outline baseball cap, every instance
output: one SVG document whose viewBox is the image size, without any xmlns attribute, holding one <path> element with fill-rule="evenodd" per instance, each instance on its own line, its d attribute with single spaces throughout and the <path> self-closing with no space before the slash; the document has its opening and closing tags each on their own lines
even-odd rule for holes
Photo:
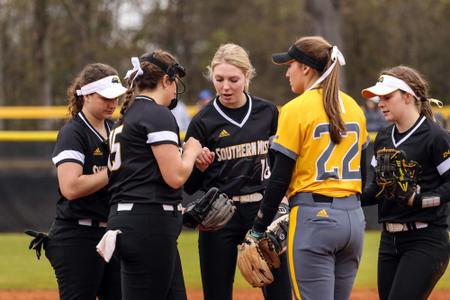
<svg viewBox="0 0 450 300">
<path fill-rule="evenodd" d="M 401 90 L 410 94 L 417 98 L 416 94 L 406 82 L 400 79 L 393 76 L 387 75 L 381 75 L 375 85 L 365 89 L 363 89 L 361 93 L 364 98 L 369 99 L 378 96 L 382 96 L 387 95 L 397 90 Z"/>
<path fill-rule="evenodd" d="M 96 93 L 105 98 L 110 99 L 114 99 L 124 94 L 127 90 L 121 83 L 120 78 L 116 75 L 111 75 L 90 83 L 83 86 L 78 90 L 76 92 L 78 96 L 91 94 Z"/>
<path fill-rule="evenodd" d="M 309 56 L 300 50 L 294 45 L 290 46 L 290 47 L 287 52 L 278 53 L 272 54 L 272 61 L 276 64 L 285 64 L 290 62 L 293 60 L 295 60 L 299 62 L 309 66 L 320 71 L 323 71 L 326 65 Z"/>
</svg>

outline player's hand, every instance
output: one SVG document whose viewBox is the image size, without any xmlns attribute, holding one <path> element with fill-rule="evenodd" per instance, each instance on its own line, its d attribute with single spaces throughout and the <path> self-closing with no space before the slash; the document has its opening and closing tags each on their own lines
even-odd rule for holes
<svg viewBox="0 0 450 300">
<path fill-rule="evenodd" d="M 195 165 L 200 171 L 204 172 L 208 167 L 214 160 L 215 156 L 215 153 L 210 151 L 207 147 L 203 147 L 202 150 L 201 154 L 197 157 L 195 164 Z"/>
<path fill-rule="evenodd" d="M 183 152 L 188 152 L 192 153 L 195 157 L 197 157 L 201 154 L 202 150 L 202 147 L 199 141 L 196 139 L 192 137 L 191 137 L 184 143 L 183 148 Z"/>
</svg>

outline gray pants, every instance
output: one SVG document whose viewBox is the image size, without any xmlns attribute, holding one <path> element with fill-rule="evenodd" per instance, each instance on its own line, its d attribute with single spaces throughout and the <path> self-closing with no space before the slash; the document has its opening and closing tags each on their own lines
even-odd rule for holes
<svg viewBox="0 0 450 300">
<path fill-rule="evenodd" d="M 288 254 L 290 276 L 294 294 L 297 300 L 346 300 L 350 298 L 352 288 L 362 253 L 365 224 L 364 216 L 357 195 L 341 198 L 333 198 L 331 203 L 315 202 L 311 193 L 299 193 L 290 199 L 291 212 L 290 216 Z"/>
</svg>

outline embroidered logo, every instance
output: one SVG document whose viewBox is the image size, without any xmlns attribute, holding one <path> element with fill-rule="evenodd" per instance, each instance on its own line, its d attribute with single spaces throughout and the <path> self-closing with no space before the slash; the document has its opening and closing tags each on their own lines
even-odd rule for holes
<svg viewBox="0 0 450 300">
<path fill-rule="evenodd" d="M 329 217 L 329 216 L 326 210 L 324 209 L 322 209 L 318 212 L 317 212 L 316 216 L 319 217 Z"/>
<path fill-rule="evenodd" d="M 99 147 L 97 147 L 93 153 L 94 156 L 99 156 L 103 155 L 103 153 Z"/>
<path fill-rule="evenodd" d="M 219 133 L 219 137 L 222 138 L 228 136 L 230 136 L 230 134 L 224 129 Z"/>
<path fill-rule="evenodd" d="M 381 82 L 380 83 L 384 81 L 384 77 L 382 76 L 381 75 L 377 81 L 377 82 Z"/>
<path fill-rule="evenodd" d="M 443 153 L 443 158 L 447 158 L 450 154 L 450 150 L 447 150 L 447 151 Z"/>
<path fill-rule="evenodd" d="M 118 76 L 114 76 L 114 78 L 113 76 L 111 82 L 114 83 L 121 83 L 121 82 Z"/>
</svg>

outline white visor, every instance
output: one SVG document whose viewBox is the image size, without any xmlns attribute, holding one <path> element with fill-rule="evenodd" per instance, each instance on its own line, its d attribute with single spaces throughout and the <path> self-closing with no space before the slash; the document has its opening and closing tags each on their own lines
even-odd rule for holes
<svg viewBox="0 0 450 300">
<path fill-rule="evenodd" d="M 109 99 L 114 99 L 124 94 L 127 90 L 121 83 L 120 78 L 116 75 L 112 75 L 90 83 L 81 87 L 82 88 L 76 91 L 78 96 L 87 95 L 97 93 L 103 97 Z"/>
<path fill-rule="evenodd" d="M 364 89 L 363 89 L 361 93 L 363 97 L 368 99 L 374 97 L 379 96 L 383 96 L 391 93 L 397 90 L 401 90 L 410 94 L 417 98 L 416 94 L 414 92 L 407 83 L 402 80 L 392 76 L 388 75 L 381 75 L 377 82 L 374 86 Z"/>
</svg>

